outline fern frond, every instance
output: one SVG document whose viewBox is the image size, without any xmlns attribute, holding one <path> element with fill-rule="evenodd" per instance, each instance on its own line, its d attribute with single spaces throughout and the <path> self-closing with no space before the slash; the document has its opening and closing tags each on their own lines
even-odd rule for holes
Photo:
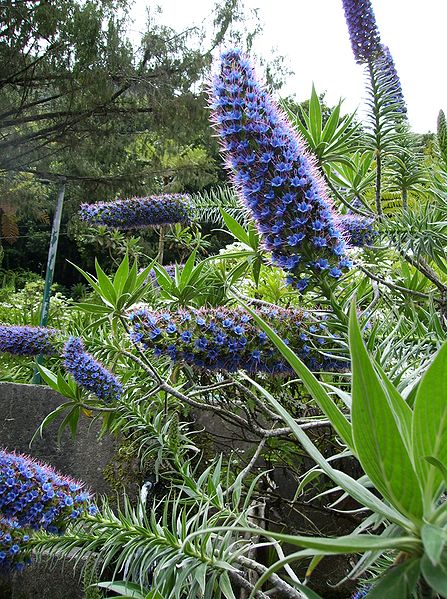
<svg viewBox="0 0 447 599">
<path fill-rule="evenodd" d="M 17 220 L 17 212 L 15 207 L 8 203 L 3 203 L 0 205 L 1 223 L 1 234 L 4 239 L 10 244 L 14 244 L 16 242 L 19 235 L 19 230 Z"/>
</svg>

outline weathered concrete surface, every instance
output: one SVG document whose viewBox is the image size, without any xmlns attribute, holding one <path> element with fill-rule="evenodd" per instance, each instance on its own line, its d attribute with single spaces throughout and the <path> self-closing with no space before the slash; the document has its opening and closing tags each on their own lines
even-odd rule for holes
<svg viewBox="0 0 447 599">
<path fill-rule="evenodd" d="M 0 447 L 30 455 L 51 465 L 64 474 L 69 475 L 85 482 L 92 491 L 103 494 L 109 491 L 103 475 L 104 470 L 113 458 L 115 447 L 110 435 L 98 441 L 99 423 L 93 423 L 87 418 L 80 419 L 77 437 L 74 441 L 66 430 L 59 445 L 57 441 L 57 428 L 63 416 L 52 423 L 44 430 L 42 438 L 36 437 L 30 449 L 29 444 L 35 432 L 46 415 L 63 402 L 64 398 L 54 391 L 44 386 L 0 383 Z M 75 573 L 69 562 L 59 563 L 49 565 L 44 563 L 32 565 L 21 574 L 10 579 L 0 578 L 0 599 L 82 599 L 84 595 L 79 578 L 79 573 Z"/>
<path fill-rule="evenodd" d="M 63 473 L 82 480 L 95 492 L 105 493 L 108 489 L 103 477 L 103 471 L 113 455 L 114 448 L 110 435 L 98 441 L 99 423 L 93 423 L 87 418 L 80 418 L 77 437 L 74 441 L 66 430 L 59 445 L 57 441 L 57 430 L 63 416 L 44 429 L 42 438 L 36 437 L 30 449 L 29 444 L 35 432 L 47 414 L 64 402 L 64 398 L 54 391 L 45 386 L 0 383 L 0 447 L 26 454 L 50 464 Z"/>
</svg>

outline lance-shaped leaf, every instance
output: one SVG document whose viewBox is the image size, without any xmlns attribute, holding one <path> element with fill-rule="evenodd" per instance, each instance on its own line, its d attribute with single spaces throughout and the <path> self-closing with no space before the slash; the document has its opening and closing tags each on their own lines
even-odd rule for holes
<svg viewBox="0 0 447 599">
<path fill-rule="evenodd" d="M 351 308 L 349 332 L 352 366 L 352 423 L 353 435 L 357 456 L 365 472 L 376 487 L 393 506 L 412 520 L 419 521 L 422 516 L 422 499 L 418 481 L 411 459 L 401 435 L 401 430 L 405 429 L 404 425 L 399 427 L 396 421 L 401 415 L 392 409 L 392 397 L 387 397 L 386 389 L 382 384 L 364 345 L 356 315 L 355 303 Z"/>
<path fill-rule="evenodd" d="M 445 484 L 441 470 L 425 458 L 433 458 L 443 465 L 447 464 L 447 366 L 447 344 L 444 344 L 438 353 L 419 384 L 416 396 L 413 416 L 412 427 L 413 452 L 416 471 L 424 489 L 424 496 L 427 502 L 431 502 L 438 491 L 440 483 Z"/>
</svg>

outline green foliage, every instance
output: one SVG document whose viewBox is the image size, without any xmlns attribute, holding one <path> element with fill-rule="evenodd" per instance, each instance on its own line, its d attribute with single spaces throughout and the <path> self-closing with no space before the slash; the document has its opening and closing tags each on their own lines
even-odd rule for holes
<svg viewBox="0 0 447 599">
<path fill-rule="evenodd" d="M 283 105 L 290 120 L 305 139 L 308 146 L 316 157 L 320 166 L 324 168 L 339 164 L 350 164 L 349 155 L 357 149 L 359 142 L 359 123 L 355 123 L 355 114 L 341 116 L 342 99 L 330 112 L 324 124 L 323 115 L 324 105 L 313 86 L 307 112 L 301 105 L 298 112 L 294 112 L 288 103 L 284 101 Z"/>
</svg>

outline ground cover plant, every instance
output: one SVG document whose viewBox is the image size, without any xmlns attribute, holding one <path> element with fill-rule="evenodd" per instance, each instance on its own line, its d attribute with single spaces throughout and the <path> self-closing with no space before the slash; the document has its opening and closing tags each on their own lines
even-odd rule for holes
<svg viewBox="0 0 447 599">
<path fill-rule="evenodd" d="M 0 562 L 4 572 L 24 569 L 31 559 L 72 556 L 89 567 L 91 585 L 118 596 L 151 599 L 371 597 L 410 598 L 447 597 L 446 500 L 447 471 L 446 336 L 447 298 L 446 226 L 447 220 L 447 126 L 441 110 L 435 149 L 430 153 L 409 129 L 403 92 L 390 50 L 382 42 L 370 0 L 342 0 L 355 61 L 365 69 L 368 115 L 364 122 L 356 115 L 342 115 L 341 103 L 328 110 L 314 88 L 307 106 L 279 100 L 258 74 L 253 57 L 238 48 L 224 50 L 216 60 L 208 88 L 210 120 L 232 185 L 205 193 L 167 193 L 81 205 L 79 218 L 93 235 L 117 236 L 119 231 L 150 229 L 159 239 L 148 256 L 127 246 L 109 269 L 96 260 L 94 272 L 78 264 L 70 265 L 85 281 L 76 299 L 65 302 L 62 316 L 43 328 L 33 319 L 20 320 L 5 307 L 16 289 L 1 298 L 0 350 L 10 373 L 6 378 L 24 381 L 36 366 L 44 382 L 65 398 L 45 419 L 36 435 L 60 416 L 60 430 L 74 435 L 93 418 L 101 422 L 101 435 L 114 435 L 139 465 L 140 493 L 120 487 L 121 502 L 91 497 L 80 484 L 29 458 L 4 451 L 0 456 Z M 223 247 L 214 252 L 202 229 L 211 224 L 225 232 Z M 310 509 L 320 510 L 337 528 L 326 535 Z M 324 566 L 339 559 L 336 581 L 325 576 Z M 180 251 L 177 263 L 165 264 L 170 243 Z M 123 248 L 125 236 L 113 238 Z"/>
</svg>

